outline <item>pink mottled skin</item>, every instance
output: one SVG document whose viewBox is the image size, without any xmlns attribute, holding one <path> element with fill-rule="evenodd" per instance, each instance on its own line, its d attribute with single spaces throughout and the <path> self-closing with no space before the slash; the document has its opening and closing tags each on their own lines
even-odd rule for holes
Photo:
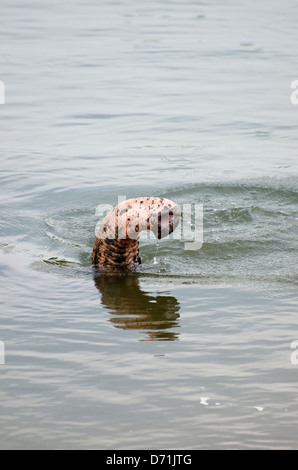
<svg viewBox="0 0 298 470">
<path fill-rule="evenodd" d="M 179 224 L 181 216 L 181 208 L 174 202 L 165 198 L 149 197 L 141 197 L 125 201 L 114 208 L 104 219 L 101 226 L 98 230 L 94 244 L 92 258 L 92 264 L 98 266 L 119 266 L 130 268 L 141 263 L 139 255 L 139 237 L 142 231 L 147 230 L 151 230 L 158 239 L 164 238 L 173 232 Z"/>
</svg>

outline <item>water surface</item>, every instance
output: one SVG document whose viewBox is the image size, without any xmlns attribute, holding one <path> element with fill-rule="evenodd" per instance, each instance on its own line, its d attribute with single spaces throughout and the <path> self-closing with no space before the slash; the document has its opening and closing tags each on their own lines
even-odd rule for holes
<svg viewBox="0 0 298 470">
<path fill-rule="evenodd" d="M 297 7 L 295 0 L 255 2 L 141 2 L 75 1 L 67 2 L 1 1 L 1 79 L 6 85 L 6 104 L 0 106 L 1 145 L 0 154 L 0 266 L 1 288 L 0 340 L 5 343 L 5 365 L 0 365 L 0 448 L 205 449 L 297 448 L 297 365 L 293 364 L 291 343 L 298 339 L 297 322 L 297 223 L 298 219 L 297 116 L 298 108 L 291 103 L 291 82 L 296 79 Z M 185 240 L 176 239 L 159 242 L 143 239 L 141 243 L 142 267 L 128 275 L 100 276 L 90 265 L 98 204 L 116 204 L 120 195 L 128 198 L 154 194 L 172 199 L 181 204 L 204 205 L 204 244 L 200 251 L 185 251 Z"/>
</svg>

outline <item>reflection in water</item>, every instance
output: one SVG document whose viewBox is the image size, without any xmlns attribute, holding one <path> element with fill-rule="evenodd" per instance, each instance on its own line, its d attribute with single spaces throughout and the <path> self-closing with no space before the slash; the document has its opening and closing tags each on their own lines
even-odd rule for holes
<svg viewBox="0 0 298 470">
<path fill-rule="evenodd" d="M 108 309 L 112 316 L 110 320 L 115 327 L 125 329 L 134 329 L 147 334 L 146 340 L 156 341 L 159 340 L 178 340 L 179 333 L 168 330 L 179 327 L 179 316 L 180 305 L 175 297 L 160 295 L 156 297 L 140 290 L 138 276 L 133 274 L 106 273 L 102 274 L 98 273 L 95 277 L 95 284 L 102 296 L 102 303 L 104 307 Z"/>
</svg>

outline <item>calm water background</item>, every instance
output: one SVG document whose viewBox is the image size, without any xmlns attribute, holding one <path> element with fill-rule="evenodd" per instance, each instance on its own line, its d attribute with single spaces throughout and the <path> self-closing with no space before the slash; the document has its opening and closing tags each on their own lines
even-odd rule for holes
<svg viewBox="0 0 298 470">
<path fill-rule="evenodd" d="M 0 0 L 0 79 L 6 84 L 6 104 L 0 106 L 1 145 L 0 152 L 0 278 L 0 339 L 5 345 L 5 365 L 0 366 L 0 448 L 22 448 L 172 448 L 298 448 L 298 366 L 291 363 L 291 342 L 298 339 L 297 262 L 298 181 L 298 108 L 290 102 L 292 80 L 297 80 L 298 6 L 296 0 L 276 1 L 136 1 L 30 1 Z M 116 204 L 119 196 L 161 195 L 182 203 L 204 204 L 204 246 L 197 252 L 185 251 L 183 240 L 142 241 L 143 268 L 129 276 L 96 277 L 90 266 L 98 204 Z"/>
</svg>

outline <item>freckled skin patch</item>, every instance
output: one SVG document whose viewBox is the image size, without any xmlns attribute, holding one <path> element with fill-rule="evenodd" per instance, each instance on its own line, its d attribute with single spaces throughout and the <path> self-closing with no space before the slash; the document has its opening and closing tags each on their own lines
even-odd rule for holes
<svg viewBox="0 0 298 470">
<path fill-rule="evenodd" d="M 101 226 L 98 230 L 94 244 L 92 258 L 92 264 L 99 266 L 111 266 L 131 268 L 135 265 L 140 264 L 141 260 L 139 256 L 139 237 L 141 232 L 145 230 L 151 230 L 158 239 L 164 238 L 175 230 L 179 224 L 181 216 L 181 211 L 178 205 L 171 201 L 163 198 L 148 197 L 132 199 L 124 202 L 115 207 L 104 219 Z"/>
</svg>

